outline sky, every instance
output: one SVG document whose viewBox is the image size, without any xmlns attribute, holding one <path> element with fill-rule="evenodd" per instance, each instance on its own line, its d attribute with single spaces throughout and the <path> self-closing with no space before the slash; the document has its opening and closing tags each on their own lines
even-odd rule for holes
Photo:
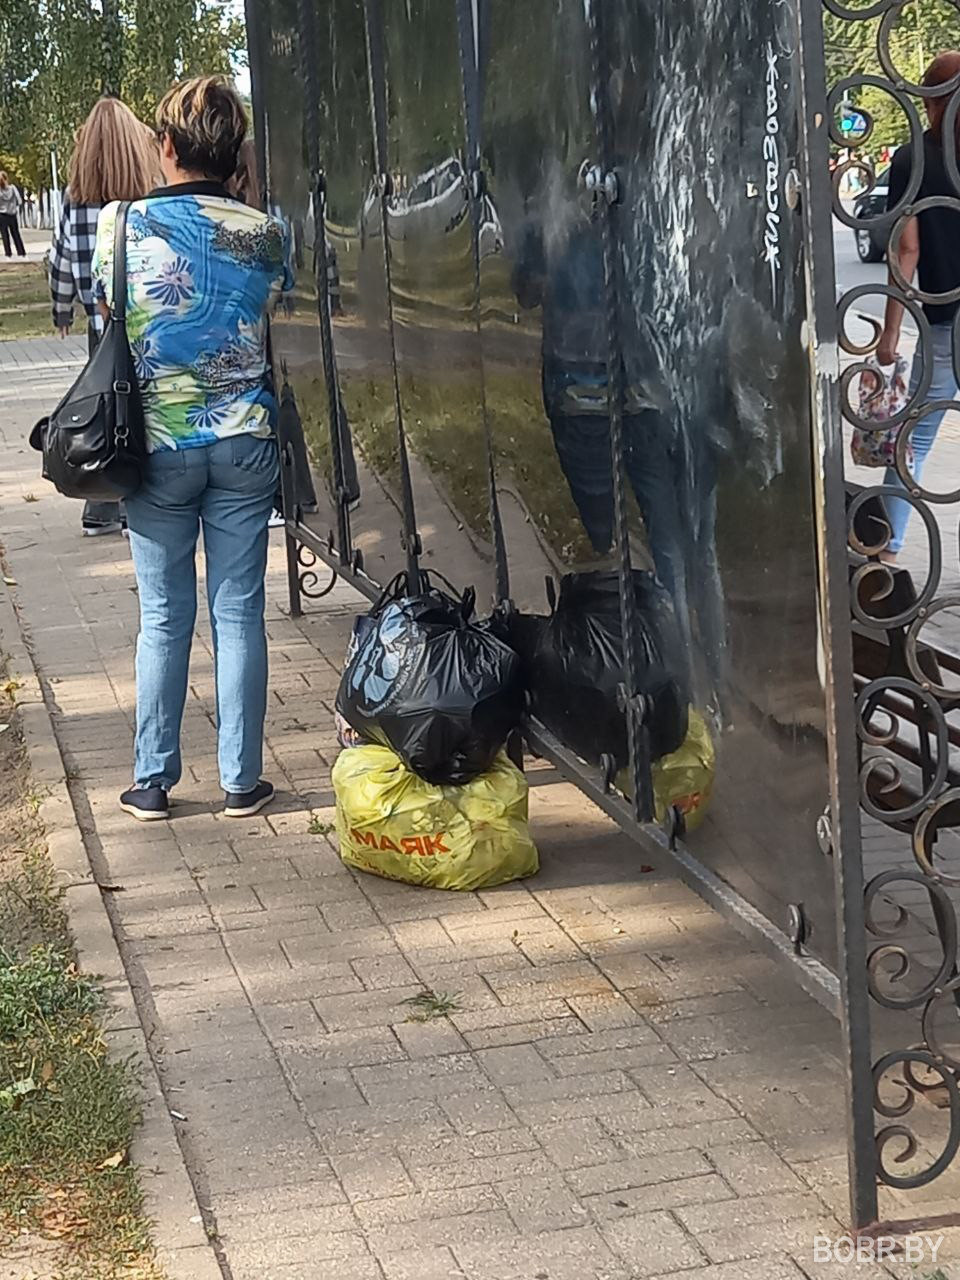
<svg viewBox="0 0 960 1280">
<path fill-rule="evenodd" d="M 244 65 L 234 64 L 234 75 L 238 90 L 245 96 L 249 96 L 250 90 L 250 76 L 248 67 Z M 244 5 L 243 0 L 228 0 L 224 7 L 229 12 L 243 18 L 244 14 Z"/>
</svg>

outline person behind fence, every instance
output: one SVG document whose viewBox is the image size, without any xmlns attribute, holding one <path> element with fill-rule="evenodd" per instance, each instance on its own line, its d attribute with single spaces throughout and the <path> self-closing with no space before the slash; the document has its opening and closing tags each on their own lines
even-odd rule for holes
<svg viewBox="0 0 960 1280">
<path fill-rule="evenodd" d="M 0 233 L 2 237 L 5 256 L 11 257 L 11 239 L 18 256 L 25 257 L 26 252 L 19 228 L 18 218 L 23 202 L 21 194 L 17 186 L 10 181 L 6 172 L 0 169 Z"/>
<path fill-rule="evenodd" d="M 69 165 L 68 186 L 62 197 L 61 214 L 51 250 L 49 274 L 53 325 L 63 339 L 69 335 L 74 321 L 74 303 L 79 303 L 85 313 L 88 348 L 92 353 L 104 325 L 95 304 L 91 266 L 100 209 L 113 200 L 131 200 L 145 195 L 160 178 L 158 153 L 153 135 L 122 102 L 115 98 L 104 97 L 97 101 L 79 130 Z M 123 510 L 118 502 L 85 502 L 80 525 L 85 536 L 119 533 L 123 526 Z"/>
<path fill-rule="evenodd" d="M 215 664 L 219 770 L 227 817 L 243 817 L 259 812 L 274 796 L 273 784 L 261 778 L 267 690 L 267 651 L 264 616 L 268 521 L 280 472 L 275 427 L 277 411 L 266 355 L 267 316 L 282 290 L 291 288 L 283 228 L 275 219 L 233 197 L 225 185 L 234 174 L 248 122 L 239 96 L 223 78 L 206 76 L 174 86 L 157 107 L 157 135 L 165 185 L 130 205 L 127 223 L 127 328 L 143 399 L 149 452 L 142 487 L 126 504 L 140 606 L 140 632 L 136 655 L 137 715 L 133 785 L 120 796 L 121 807 L 139 820 L 165 819 L 182 770 L 180 739 L 197 602 L 196 549 L 202 527 Z M 101 214 L 94 260 L 97 293 L 105 305 L 111 302 L 113 245 L 118 205 L 110 204 Z"/>
<path fill-rule="evenodd" d="M 927 294 L 943 294 L 960 288 L 960 213 L 942 206 L 933 206 L 908 219 L 899 240 L 898 259 L 900 273 L 909 284 L 917 274 L 920 289 Z M 929 128 L 923 135 L 922 183 L 912 203 L 931 197 L 956 198 L 944 160 L 944 147 L 960 145 L 960 114 L 957 118 L 955 139 L 943 139 L 946 112 L 953 95 L 925 99 Z M 926 398 L 928 402 L 956 400 L 959 395 L 952 350 L 953 323 L 960 303 L 923 303 L 923 310 L 932 329 L 928 359 L 932 361 L 932 381 Z M 947 409 L 937 408 L 919 421 L 910 437 L 914 458 L 912 473 L 918 483 Z M 887 300 L 884 328 L 875 354 L 881 366 L 894 364 L 899 348 L 904 306 L 892 297 Z M 890 167 L 888 205 L 890 210 L 903 201 L 910 179 L 914 160 L 911 142 L 897 149 Z M 893 562 L 901 550 L 912 510 L 910 502 L 885 498 L 892 535 L 882 558 Z M 928 87 L 947 84 L 960 74 L 960 51 L 949 51 L 939 54 L 928 67 L 922 83 Z M 910 386 L 911 397 L 916 393 L 923 371 L 923 353 L 919 345 L 914 357 Z M 886 470 L 885 484 L 905 487 L 895 468 Z"/>
</svg>

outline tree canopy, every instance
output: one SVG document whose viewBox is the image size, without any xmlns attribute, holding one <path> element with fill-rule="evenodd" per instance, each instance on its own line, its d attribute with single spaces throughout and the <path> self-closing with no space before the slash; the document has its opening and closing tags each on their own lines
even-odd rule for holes
<svg viewBox="0 0 960 1280">
<path fill-rule="evenodd" d="M 901 8 L 888 42 L 892 63 L 905 81 L 919 83 L 928 64 L 938 52 L 960 46 L 960 13 L 953 0 L 909 0 Z M 825 10 L 824 31 L 829 87 L 853 75 L 884 75 L 878 56 L 878 37 L 881 19 L 855 20 L 840 19 Z M 851 100 L 869 114 L 874 123 L 873 133 L 862 149 L 872 152 L 906 141 L 909 135 L 908 118 L 889 94 L 873 86 L 852 89 Z M 864 7 L 853 0 L 844 0 L 850 8 Z"/>
<path fill-rule="evenodd" d="M 11 170 L 24 185 L 34 188 L 50 184 L 49 150 L 54 146 L 64 168 L 77 130 L 100 93 L 112 93 L 122 98 L 142 119 L 149 120 L 159 98 L 176 78 L 203 73 L 230 72 L 245 50 L 244 24 L 228 0 L 2 0 L 0 7 L 0 153 Z"/>
</svg>

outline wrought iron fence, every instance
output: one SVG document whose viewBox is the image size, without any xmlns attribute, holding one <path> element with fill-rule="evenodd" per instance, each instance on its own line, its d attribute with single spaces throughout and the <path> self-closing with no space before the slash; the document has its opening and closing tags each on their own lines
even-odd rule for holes
<svg viewBox="0 0 960 1280">
<path fill-rule="evenodd" d="M 960 707 L 960 688 L 948 684 L 960 663 L 921 635 L 935 619 L 942 624 L 960 600 L 949 580 L 937 511 L 960 502 L 960 487 L 936 489 L 922 482 L 911 442 L 919 427 L 927 437 L 955 402 L 934 389 L 960 372 L 960 313 L 947 318 L 960 298 L 960 287 L 931 294 L 901 269 L 919 229 L 920 254 L 936 252 L 922 219 L 936 209 L 955 213 L 960 238 L 960 172 L 956 163 L 960 73 L 930 84 L 897 66 L 892 43 L 900 23 L 914 17 L 911 0 L 880 0 L 860 6 L 822 0 L 823 11 L 851 29 L 875 21 L 877 74 L 850 74 L 829 88 L 825 106 L 830 137 L 837 148 L 851 148 L 839 118 L 851 96 L 869 87 L 889 95 L 906 119 L 910 138 L 895 163 L 897 180 L 891 199 L 879 211 L 871 207 L 878 174 L 872 161 L 851 153 L 833 172 L 832 216 L 855 232 L 885 233 L 889 280 L 856 285 L 838 300 L 837 337 L 848 362 L 839 377 L 840 410 L 847 429 L 890 441 L 894 452 L 882 483 L 848 493 L 847 517 L 850 611 L 854 639 L 883 645 L 882 671 L 860 676 L 855 702 L 860 806 L 866 821 L 880 824 L 898 840 L 904 865 L 882 869 L 863 885 L 867 988 L 874 1007 L 874 1060 L 870 1066 L 875 1149 L 854 1151 L 864 1180 L 872 1169 L 878 1182 L 897 1189 L 916 1189 L 940 1177 L 960 1150 L 960 1034 L 957 913 L 951 890 L 960 887 L 960 876 L 949 870 L 941 835 L 959 821 L 960 789 L 951 768 L 951 751 L 958 738 L 947 717 Z M 887 356 L 899 306 L 917 327 L 917 344 L 905 402 L 878 418 L 865 379 L 878 388 L 877 349 Z M 896 559 L 904 518 L 891 503 L 905 502 L 926 542 L 926 576 L 917 583 Z M 869 338 L 851 331 L 858 309 L 870 295 L 883 301 L 891 329 L 875 317 L 860 316 L 870 329 Z M 853 209 L 840 196 L 845 174 L 860 173 L 867 182 Z M 879 145 L 871 113 L 861 105 L 858 146 Z M 933 130 L 925 135 L 921 110 L 933 120 Z M 940 145 L 947 184 L 938 170 Z M 923 1108 L 920 1100 L 935 1101 L 940 1109 Z"/>
</svg>

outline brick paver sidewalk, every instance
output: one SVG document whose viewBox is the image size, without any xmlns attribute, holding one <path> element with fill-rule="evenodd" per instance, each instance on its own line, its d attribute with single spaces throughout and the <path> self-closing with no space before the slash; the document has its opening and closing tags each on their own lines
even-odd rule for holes
<svg viewBox="0 0 960 1280">
<path fill-rule="evenodd" d="M 331 713 L 339 665 L 358 598 L 340 585 L 299 623 L 286 616 L 280 535 L 271 556 L 269 619 L 272 667 L 267 767 L 284 794 L 271 811 L 242 824 L 219 816 L 208 623 L 201 622 L 184 727 L 187 773 L 171 823 L 139 827 L 117 809 L 116 796 L 129 779 L 137 602 L 126 543 L 118 539 L 81 540 L 78 505 L 60 499 L 38 477 L 38 459 L 24 444 L 28 427 L 65 383 L 44 347 L 21 344 L 17 372 L 4 365 L 0 534 L 53 705 L 90 856 L 121 923 L 120 941 L 167 1100 L 224 1275 L 235 1280 L 609 1280 L 681 1274 L 689 1280 L 819 1280 L 854 1272 L 811 1260 L 814 1234 L 840 1235 L 845 1167 L 843 1094 L 835 1023 L 666 872 L 643 865 L 651 858 L 547 770 L 534 773 L 531 808 L 544 869 L 533 881 L 482 894 L 449 895 L 355 875 L 341 865 L 331 838 L 308 833 L 312 814 L 330 818 L 329 769 L 337 750 Z M 446 1021 L 411 1023 L 403 1001 L 426 987 L 459 994 L 459 1009 Z M 170 1280 L 191 1280 L 185 1253 L 170 1261 Z M 918 1201 L 890 1197 L 885 1208 L 902 1216 Z M 873 1264 L 856 1275 L 887 1275 Z"/>
</svg>

